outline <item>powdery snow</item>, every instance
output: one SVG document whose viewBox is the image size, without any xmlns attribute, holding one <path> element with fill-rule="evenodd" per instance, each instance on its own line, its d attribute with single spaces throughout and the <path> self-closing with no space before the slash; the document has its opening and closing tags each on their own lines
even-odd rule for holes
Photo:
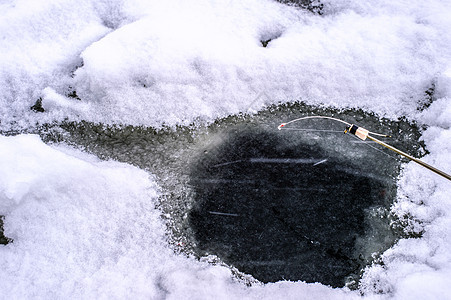
<svg viewBox="0 0 451 300">
<path fill-rule="evenodd" d="M 319 16 L 269 0 L 227 1 L 139 1 L 71 1 L 53 0 L 29 5 L 22 1 L 3 4 L 5 12 L 0 23 L 2 38 L 0 62 L 0 111 L 4 129 L 12 122 L 17 126 L 27 126 L 28 122 L 69 119 L 82 119 L 102 122 L 153 125 L 187 123 L 199 118 L 210 121 L 217 117 L 252 109 L 257 110 L 268 104 L 301 99 L 313 104 L 364 108 L 389 117 L 414 114 L 424 92 L 445 69 L 450 56 L 448 29 L 451 25 L 447 14 L 450 4 L 435 2 L 424 4 L 420 1 L 407 4 L 386 1 L 376 4 L 369 1 L 325 1 L 325 16 Z M 78 110 L 79 100 L 71 98 L 60 107 L 55 104 L 55 93 L 44 92 L 50 88 L 64 97 L 75 90 L 88 109 Z M 39 97 L 43 97 L 43 105 L 47 112 L 36 117 L 29 109 Z M 273 39 L 265 49 L 259 41 Z M 262 91 L 267 95 L 255 101 Z M 75 109 L 66 108 L 71 102 Z"/>
<path fill-rule="evenodd" d="M 319 16 L 268 0 L 229 1 L 223 0 L 118 1 L 63 0 L 17 1 L 0 2 L 0 128 L 4 130 L 30 128 L 40 122 L 82 119 L 97 122 L 155 126 L 185 124 L 197 119 L 208 121 L 233 113 L 260 109 L 266 105 L 300 99 L 312 104 L 340 107 L 359 107 L 390 118 L 406 117 L 428 127 L 422 137 L 430 153 L 423 160 L 451 174 L 451 31 L 451 3 L 440 1 L 414 1 L 324 0 L 324 16 Z M 14 243 L 0 247 L 0 287 L 2 298 L 202 298 L 357 298 L 359 293 L 313 284 L 282 282 L 248 288 L 232 280 L 228 268 L 213 266 L 174 254 L 167 246 L 163 224 L 154 205 L 158 190 L 149 174 L 135 168 L 114 162 L 102 162 L 90 156 L 67 148 L 46 146 L 35 136 L 0 137 L 0 215 L 5 215 L 5 234 L 14 239 Z M 368 298 L 441 299 L 450 295 L 451 267 L 450 241 L 451 215 L 451 183 L 412 163 L 408 163 L 399 180 L 399 197 L 392 210 L 410 223 L 408 230 L 423 234 L 422 238 L 402 240 L 383 255 L 384 265 L 369 266 L 361 283 L 361 290 Z M 434 102 L 423 111 L 417 109 L 425 103 L 425 90 L 435 86 Z M 35 113 L 29 109 L 40 97 L 45 113 Z M 264 48 L 259 41 L 270 39 L 268 46 Z M 67 96 L 75 91 L 81 100 Z"/>
<path fill-rule="evenodd" d="M 384 267 L 376 266 L 368 269 L 362 281 L 362 290 L 374 292 L 378 290 L 388 292 L 396 298 L 405 299 L 443 299 L 449 295 L 451 283 L 451 232 L 451 182 L 411 162 L 405 168 L 398 185 L 398 202 L 393 206 L 393 211 L 402 218 L 406 218 L 409 223 L 408 230 L 415 233 L 423 233 L 420 239 L 413 238 L 401 240 L 393 247 L 385 252 L 383 256 Z M 450 174 L 451 168 L 451 117 L 449 113 L 451 109 L 451 76 L 447 71 L 439 79 L 437 89 L 448 93 L 438 93 L 444 97 L 437 100 L 426 110 L 418 115 L 418 119 L 430 126 L 423 134 L 424 141 L 431 154 L 424 156 L 424 161 Z"/>
<path fill-rule="evenodd" d="M 284 282 L 250 288 L 232 279 L 231 271 L 227 267 L 215 266 L 176 254 L 169 247 L 165 237 L 165 228 L 159 212 L 154 206 L 158 193 L 154 181 L 146 172 L 122 163 L 101 161 L 94 157 L 68 148 L 47 146 L 35 135 L 22 135 L 14 137 L 0 137 L 0 214 L 5 216 L 5 235 L 14 239 L 13 243 L 0 247 L 0 287 L 2 299 L 61 298 L 94 299 L 100 298 L 117 299 L 233 299 L 286 296 L 306 299 L 316 295 L 338 298 L 348 295 L 352 297 L 355 293 L 332 289 L 319 284 L 308 285 Z"/>
</svg>

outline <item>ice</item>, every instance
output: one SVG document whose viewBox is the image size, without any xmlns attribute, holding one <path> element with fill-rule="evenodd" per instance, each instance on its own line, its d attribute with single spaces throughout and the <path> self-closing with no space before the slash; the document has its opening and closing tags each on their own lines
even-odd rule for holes
<svg viewBox="0 0 451 300">
<path fill-rule="evenodd" d="M 321 16 L 268 0 L 128 1 L 52 0 L 0 2 L 0 131 L 33 130 L 37 124 L 70 120 L 154 126 L 185 124 L 200 120 L 210 122 L 219 117 L 250 110 L 256 111 L 267 105 L 296 100 L 325 106 L 361 108 L 392 119 L 406 117 L 426 127 L 423 138 L 429 153 L 423 160 L 451 174 L 451 63 L 451 3 L 444 1 L 415 1 L 323 0 L 325 13 Z M 68 148 L 44 145 L 36 136 L 0 137 L 0 215 L 4 215 L 5 235 L 13 239 L 13 243 L 0 247 L 0 289 L 2 298 L 244 298 L 345 298 L 358 296 L 343 289 L 333 289 L 317 284 L 282 282 L 248 288 L 232 280 L 229 269 L 201 262 L 175 254 L 167 246 L 164 226 L 154 205 L 159 190 L 148 173 L 117 162 L 102 162 L 83 153 Z M 380 297 L 409 298 L 443 298 L 450 294 L 451 187 L 449 182 L 413 163 L 407 163 L 399 180 L 399 197 L 392 210 L 407 223 L 410 234 L 423 236 L 403 240 L 383 255 L 384 265 L 371 266 L 364 275 L 360 290 L 372 298 L 378 292 L 388 293 Z M 41 98 L 45 112 L 37 113 L 29 109 Z M 432 104 L 425 100 L 425 91 L 433 88 Z M 68 97 L 74 90 L 80 99 Z M 265 48 L 260 41 L 269 41 Z"/>
</svg>

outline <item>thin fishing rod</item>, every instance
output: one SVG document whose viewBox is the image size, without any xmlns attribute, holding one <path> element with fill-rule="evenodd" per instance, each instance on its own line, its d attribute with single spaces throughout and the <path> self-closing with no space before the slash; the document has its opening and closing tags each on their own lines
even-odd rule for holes
<svg viewBox="0 0 451 300">
<path fill-rule="evenodd" d="M 279 130 L 285 129 L 284 127 L 289 124 L 295 122 L 307 119 L 328 119 L 340 122 L 347 125 L 344 133 L 349 133 L 354 135 L 364 141 L 368 138 L 369 139 L 407 158 L 412 161 L 413 161 L 435 173 L 451 181 L 451 175 L 448 174 L 420 160 L 392 146 L 383 142 L 376 138 L 370 135 L 374 135 L 386 137 L 391 137 L 388 135 L 371 132 L 363 128 L 358 126 L 336 118 L 325 116 L 309 116 L 300 118 L 284 123 L 280 124 L 278 127 Z"/>
<path fill-rule="evenodd" d="M 400 150 L 395 148 L 394 147 L 383 142 L 375 138 L 368 135 L 368 138 L 377 143 L 401 155 L 413 161 L 443 177 L 449 180 L 451 180 L 451 175 L 448 174 L 424 162 Z"/>
<path fill-rule="evenodd" d="M 296 119 L 292 120 L 288 122 L 280 124 L 278 127 L 279 130 L 284 129 L 286 129 L 284 127 L 289 124 L 292 123 L 303 120 L 310 119 L 329 119 L 331 120 L 340 122 L 348 126 L 349 128 L 352 127 L 352 124 L 337 118 L 325 116 L 305 116 L 307 117 L 303 117 Z M 391 137 L 388 135 L 371 132 L 368 131 L 362 128 L 361 129 L 359 132 L 363 130 L 367 133 L 370 133 L 374 135 L 386 137 Z M 365 133 L 364 131 L 363 134 L 365 134 Z"/>
</svg>

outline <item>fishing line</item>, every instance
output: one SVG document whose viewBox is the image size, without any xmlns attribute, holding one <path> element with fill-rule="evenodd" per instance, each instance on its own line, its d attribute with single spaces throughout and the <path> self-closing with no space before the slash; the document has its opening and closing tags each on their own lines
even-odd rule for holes
<svg viewBox="0 0 451 300">
<path fill-rule="evenodd" d="M 312 119 L 327 119 L 339 122 L 344 124 L 347 126 L 343 133 L 348 133 L 357 137 L 363 141 L 367 139 L 377 143 L 382 146 L 391 150 L 398 154 L 403 156 L 414 162 L 447 179 L 451 181 L 451 175 L 448 174 L 418 159 L 388 144 L 374 137 L 374 136 L 391 137 L 388 135 L 372 132 L 362 127 L 347 122 L 337 118 L 325 116 L 308 116 L 292 120 L 288 122 L 280 124 L 278 127 L 279 130 L 286 129 L 285 127 L 290 124 L 296 122 L 303 120 Z"/>
<path fill-rule="evenodd" d="M 296 131 L 313 132 L 322 132 L 339 133 L 343 133 L 343 131 L 335 130 L 330 130 L 312 129 L 308 129 L 290 128 L 284 128 L 284 132 L 285 130 L 292 131 Z"/>
<path fill-rule="evenodd" d="M 357 136 L 353 135 L 350 136 L 359 141 L 359 144 L 363 144 L 369 147 L 374 150 L 379 152 L 395 160 L 398 160 L 398 158 L 394 156 L 387 153 L 386 152 L 371 145 L 370 142 L 361 141 Z M 374 143 L 376 143 L 375 141 Z"/>
</svg>

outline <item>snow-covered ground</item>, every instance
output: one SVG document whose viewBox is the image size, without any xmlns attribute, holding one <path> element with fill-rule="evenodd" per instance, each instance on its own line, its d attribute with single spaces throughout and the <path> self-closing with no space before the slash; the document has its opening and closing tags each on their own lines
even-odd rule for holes
<svg viewBox="0 0 451 300">
<path fill-rule="evenodd" d="M 186 124 L 196 121 L 211 122 L 216 118 L 240 112 L 256 111 L 269 104 L 298 100 L 325 106 L 362 108 L 392 119 L 405 117 L 427 127 L 422 136 L 430 153 L 423 160 L 451 174 L 451 1 L 324 0 L 324 14 L 320 16 L 269 0 L 216 0 L 120 1 L 60 0 L 16 1 L 1 0 L 0 8 L 0 130 L 30 129 L 38 123 L 67 120 L 85 120 L 104 123 L 154 126 Z M 15 241 L 0 248 L 0 298 L 170 298 L 174 299 L 287 298 L 359 298 L 362 291 L 367 298 L 444 299 L 451 293 L 451 183 L 412 163 L 406 165 L 398 184 L 399 198 L 392 209 L 409 224 L 409 230 L 423 234 L 421 238 L 402 240 L 383 255 L 383 264 L 367 268 L 359 292 L 299 282 L 283 282 L 247 287 L 233 279 L 228 268 L 215 266 L 173 253 L 165 239 L 164 224 L 154 206 L 159 190 L 151 174 L 121 163 L 100 161 L 95 157 L 64 146 L 47 146 L 32 134 L 0 138 L 0 215 L 5 215 L 4 234 Z M 428 89 L 433 90 L 433 103 L 422 111 Z M 45 113 L 37 113 L 29 109 L 41 98 Z M 266 48 L 260 42 L 270 40 Z"/>
</svg>

